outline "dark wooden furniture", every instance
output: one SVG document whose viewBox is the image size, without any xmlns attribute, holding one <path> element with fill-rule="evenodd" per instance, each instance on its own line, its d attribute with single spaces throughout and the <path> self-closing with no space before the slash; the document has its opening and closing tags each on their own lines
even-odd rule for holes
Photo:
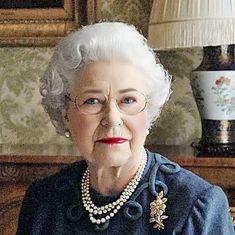
<svg viewBox="0 0 235 235">
<path fill-rule="evenodd" d="M 11 235 L 15 234 L 20 206 L 26 189 L 33 180 L 45 177 L 56 172 L 62 167 L 67 164 L 80 160 L 79 154 L 73 147 L 64 145 L 0 145 L 0 235 Z M 149 149 L 163 154 L 173 161 L 177 162 L 182 166 L 194 172 L 212 183 L 219 185 L 223 188 L 228 197 L 231 208 L 235 207 L 235 158 L 213 158 L 209 157 L 203 158 L 196 157 L 192 148 L 187 146 L 148 146 Z"/>
</svg>

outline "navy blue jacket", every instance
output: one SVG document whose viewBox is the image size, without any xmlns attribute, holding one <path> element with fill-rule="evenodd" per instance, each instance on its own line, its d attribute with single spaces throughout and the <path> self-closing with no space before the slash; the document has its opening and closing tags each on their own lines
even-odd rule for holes
<svg viewBox="0 0 235 235">
<path fill-rule="evenodd" d="M 81 187 L 81 179 L 87 166 L 84 160 L 70 165 L 63 169 L 58 173 L 42 180 L 33 183 L 28 189 L 24 198 L 20 214 L 17 235 L 68 235 L 104 234 L 117 235 L 121 234 L 136 235 L 152 234 L 167 235 L 233 235 L 235 234 L 230 215 L 228 211 L 228 204 L 227 199 L 221 188 L 210 184 L 186 169 L 181 168 L 176 164 L 171 162 L 159 154 L 152 153 L 146 150 L 148 158 L 147 164 L 141 180 L 135 192 L 129 200 L 113 218 L 101 226 L 93 225 L 89 220 L 88 214 L 84 209 L 81 200 L 80 185 Z M 150 215 L 150 203 L 156 199 L 156 194 L 161 191 L 164 191 L 164 196 L 169 200 L 165 203 L 166 209 L 165 214 L 169 217 L 164 222 L 165 228 L 160 231 L 153 227 L 154 223 L 149 223 Z M 118 198 L 119 194 L 110 195 L 105 197 L 92 190 L 91 195 L 93 200 L 98 206 L 109 203 Z"/>
</svg>

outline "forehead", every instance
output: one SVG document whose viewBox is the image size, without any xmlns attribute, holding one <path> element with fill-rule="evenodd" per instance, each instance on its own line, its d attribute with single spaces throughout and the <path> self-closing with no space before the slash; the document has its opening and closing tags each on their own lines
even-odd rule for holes
<svg viewBox="0 0 235 235">
<path fill-rule="evenodd" d="M 80 78 L 75 82 L 73 89 L 74 92 L 78 93 L 79 91 L 82 92 L 89 89 L 99 89 L 105 92 L 110 92 L 110 91 L 114 92 L 119 90 L 123 90 L 129 88 L 133 88 L 137 90 L 145 93 L 147 90 L 146 78 L 142 72 L 138 68 L 134 66 L 130 63 L 125 61 L 97 61 L 89 64 L 84 67 L 80 74 Z"/>
</svg>

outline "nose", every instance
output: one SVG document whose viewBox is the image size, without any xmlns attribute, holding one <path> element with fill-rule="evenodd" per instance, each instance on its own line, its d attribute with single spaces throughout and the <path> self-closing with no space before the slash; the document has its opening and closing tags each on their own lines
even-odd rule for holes
<svg viewBox="0 0 235 235">
<path fill-rule="evenodd" d="M 106 126 L 112 127 L 115 126 L 119 126 L 123 124 L 122 115 L 122 114 L 119 110 L 117 106 L 115 101 L 111 100 L 112 101 L 107 102 L 105 109 L 103 113 L 103 117 L 101 121 L 101 125 Z"/>
</svg>

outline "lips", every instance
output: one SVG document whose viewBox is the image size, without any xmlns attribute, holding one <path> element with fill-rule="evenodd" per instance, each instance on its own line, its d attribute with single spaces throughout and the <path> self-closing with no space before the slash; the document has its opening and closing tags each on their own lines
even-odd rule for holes
<svg viewBox="0 0 235 235">
<path fill-rule="evenodd" d="M 98 140 L 97 142 L 107 144 L 121 144 L 127 141 L 128 141 L 128 139 L 120 137 L 115 137 L 111 138 L 106 138 Z"/>
</svg>

